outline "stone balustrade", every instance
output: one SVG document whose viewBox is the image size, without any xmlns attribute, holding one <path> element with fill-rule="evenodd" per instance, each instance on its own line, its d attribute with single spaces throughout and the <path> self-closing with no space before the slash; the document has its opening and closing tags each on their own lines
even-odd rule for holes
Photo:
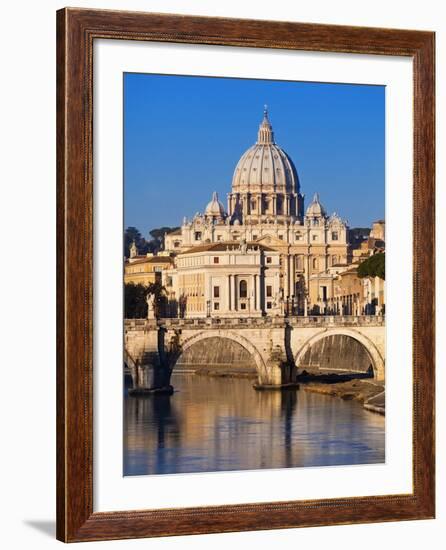
<svg viewBox="0 0 446 550">
<path fill-rule="evenodd" d="M 385 317 L 381 315 L 377 316 L 366 315 L 360 316 L 353 316 L 340 315 L 336 316 L 305 316 L 249 318 L 245 317 L 217 318 L 165 318 L 156 320 L 138 319 L 125 319 L 125 330 L 150 330 L 162 326 L 168 328 L 204 329 L 209 328 L 254 328 L 283 327 L 288 324 L 292 327 L 312 328 L 319 327 L 361 327 L 374 326 L 376 327 L 385 326 Z"/>
</svg>

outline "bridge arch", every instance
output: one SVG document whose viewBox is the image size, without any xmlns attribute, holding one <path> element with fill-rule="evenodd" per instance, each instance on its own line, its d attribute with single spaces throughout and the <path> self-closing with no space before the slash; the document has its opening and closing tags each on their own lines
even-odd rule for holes
<svg viewBox="0 0 446 550">
<path fill-rule="evenodd" d="M 298 369 L 307 351 L 318 342 L 330 336 L 348 336 L 360 343 L 365 349 L 370 357 L 375 378 L 378 380 L 384 380 L 385 376 L 385 362 L 380 352 L 377 347 L 370 338 L 358 331 L 345 328 L 337 328 L 333 329 L 327 329 L 320 332 L 307 339 L 295 356 L 295 364 Z"/>
<path fill-rule="evenodd" d="M 244 348 L 250 355 L 254 361 L 259 376 L 262 377 L 266 374 L 267 370 L 266 365 L 258 349 L 245 337 L 235 332 L 228 330 L 220 331 L 222 330 L 205 330 L 184 339 L 181 343 L 181 351 L 175 363 L 177 363 L 183 354 L 190 348 L 201 341 L 212 338 L 218 338 L 231 340 Z"/>
<path fill-rule="evenodd" d="M 128 351 L 124 345 L 124 349 L 123 353 L 124 355 L 123 360 L 124 358 L 124 363 L 129 369 L 134 368 L 136 368 L 137 365 L 136 362 Z"/>
<path fill-rule="evenodd" d="M 123 356 L 124 366 L 128 369 L 127 373 L 129 373 L 131 377 L 132 381 L 133 387 L 136 387 L 138 383 L 138 362 L 134 359 L 124 345 L 124 349 Z"/>
</svg>

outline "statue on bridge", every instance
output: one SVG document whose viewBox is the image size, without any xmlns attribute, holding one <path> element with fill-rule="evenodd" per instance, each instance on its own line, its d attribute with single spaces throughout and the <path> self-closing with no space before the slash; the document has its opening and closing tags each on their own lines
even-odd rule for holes
<svg viewBox="0 0 446 550">
<path fill-rule="evenodd" d="M 147 319 L 151 320 L 155 319 L 155 295 L 153 294 L 147 294 L 146 297 L 147 307 L 148 305 Z"/>
</svg>

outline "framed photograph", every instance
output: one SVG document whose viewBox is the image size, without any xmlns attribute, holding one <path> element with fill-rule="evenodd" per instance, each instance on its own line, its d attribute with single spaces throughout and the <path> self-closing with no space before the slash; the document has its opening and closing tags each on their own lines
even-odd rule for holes
<svg viewBox="0 0 446 550">
<path fill-rule="evenodd" d="M 415 31 L 65 8 L 57 13 L 58 280 L 57 419 L 57 538 L 68 542 L 434 518 L 434 33 Z"/>
</svg>

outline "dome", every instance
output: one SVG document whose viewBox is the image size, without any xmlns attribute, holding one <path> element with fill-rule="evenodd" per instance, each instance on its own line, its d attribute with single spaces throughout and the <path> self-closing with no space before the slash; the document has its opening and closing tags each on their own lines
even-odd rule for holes
<svg viewBox="0 0 446 550">
<path fill-rule="evenodd" d="M 216 218 L 220 219 L 225 217 L 226 215 L 223 204 L 218 200 L 218 195 L 215 191 L 212 196 L 212 200 L 207 204 L 205 211 L 205 216 L 213 219 Z"/>
<path fill-rule="evenodd" d="M 306 216 L 309 217 L 325 217 L 326 213 L 324 208 L 320 202 L 318 193 L 315 193 L 315 194 L 312 201 L 308 207 L 306 211 Z"/>
<path fill-rule="evenodd" d="M 284 150 L 275 143 L 272 127 L 268 117 L 268 112 L 265 107 L 263 119 L 259 127 L 257 142 L 243 154 L 235 168 L 232 183 L 232 192 L 236 193 L 248 191 L 270 192 L 275 191 L 285 193 L 299 193 L 299 182 L 296 169 L 291 159 Z"/>
</svg>

